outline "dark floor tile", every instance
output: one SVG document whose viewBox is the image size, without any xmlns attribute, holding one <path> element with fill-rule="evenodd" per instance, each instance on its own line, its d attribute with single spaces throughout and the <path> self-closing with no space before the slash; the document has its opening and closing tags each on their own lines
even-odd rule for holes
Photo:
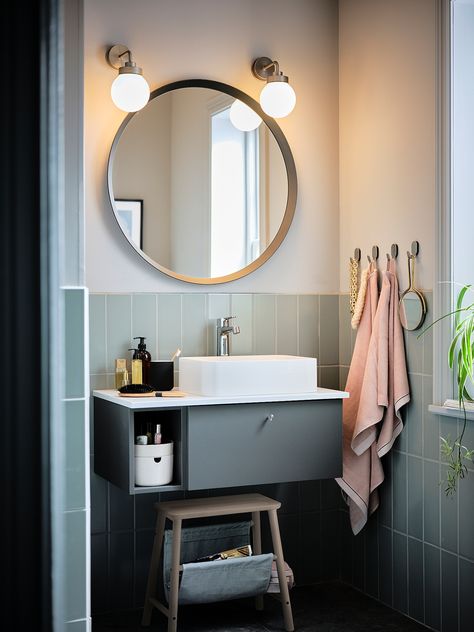
<svg viewBox="0 0 474 632">
<path fill-rule="evenodd" d="M 311 587 L 296 588 L 290 592 L 296 631 L 301 632 L 424 632 L 426 628 L 342 583 L 327 583 Z M 263 612 L 256 612 L 251 599 L 212 604 L 182 607 L 179 612 L 178 621 L 179 632 L 279 632 L 284 630 L 281 607 L 278 601 L 267 597 L 265 601 L 265 608 Z M 93 632 L 109 632 L 113 630 L 124 632 L 142 632 L 140 625 L 141 610 L 117 614 L 96 616 L 93 619 Z M 155 610 L 151 629 L 165 630 L 165 618 Z"/>
</svg>

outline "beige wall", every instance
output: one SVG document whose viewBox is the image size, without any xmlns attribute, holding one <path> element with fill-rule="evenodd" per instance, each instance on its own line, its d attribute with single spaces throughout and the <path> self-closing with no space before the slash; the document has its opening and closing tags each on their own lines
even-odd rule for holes
<svg viewBox="0 0 474 632">
<path fill-rule="evenodd" d="M 433 287 L 434 228 L 436 196 L 435 162 L 436 84 L 436 0 L 340 0 L 339 65 L 340 155 L 340 215 L 341 291 L 348 290 L 348 260 L 356 246 L 362 249 L 364 261 L 373 244 L 380 245 L 383 261 L 392 241 L 399 243 L 401 287 L 405 287 L 407 280 L 406 251 L 415 238 L 422 244 L 417 266 L 419 283 L 425 290 Z"/>
<path fill-rule="evenodd" d="M 143 249 L 152 258 L 168 267 L 170 263 L 170 204 L 171 102 L 171 98 L 155 99 L 149 108 L 142 110 L 138 116 L 134 116 L 125 129 L 116 148 L 114 163 L 113 191 L 116 199 L 143 199 Z"/>
<path fill-rule="evenodd" d="M 208 90 L 187 89 L 183 98 L 183 91 L 173 94 L 171 160 L 172 167 L 171 180 L 171 269 L 177 272 L 202 277 L 209 276 L 210 263 L 209 259 L 210 211 L 210 144 L 211 140 L 209 108 L 210 99 L 218 97 L 220 93 Z"/>
<path fill-rule="evenodd" d="M 292 115 L 280 122 L 294 154 L 299 180 L 298 206 L 290 232 L 273 258 L 252 275 L 230 284 L 215 286 L 218 292 L 329 292 L 348 291 L 347 261 L 356 246 L 361 248 L 365 257 L 374 243 L 380 245 L 382 258 L 392 242 L 399 243 L 401 287 L 406 285 L 406 250 L 415 238 L 422 244 L 417 269 L 419 284 L 426 289 L 433 288 L 434 226 L 436 195 L 436 0 L 294 0 L 233 1 L 229 0 L 143 0 L 138 4 L 116 0 L 86 1 L 85 26 L 85 167 L 87 230 L 86 242 L 87 284 L 92 291 L 204 291 L 210 288 L 185 284 L 166 277 L 141 260 L 126 243 L 113 219 L 106 193 L 106 164 L 109 148 L 123 116 L 111 103 L 108 90 L 115 75 L 103 60 L 107 45 L 121 41 L 130 46 L 153 88 L 178 79 L 201 77 L 228 82 L 257 98 L 262 84 L 250 75 L 250 61 L 263 53 L 279 59 L 297 92 L 298 102 Z"/>
<path fill-rule="evenodd" d="M 299 179 L 299 195 L 295 219 L 286 240 L 268 263 L 250 276 L 235 282 L 214 287 L 220 292 L 337 292 L 339 288 L 338 269 L 338 137 L 337 2 L 333 0 L 238 0 L 142 0 L 135 2 L 120 0 L 85 1 L 85 176 L 87 284 L 91 291 L 208 291 L 209 287 L 195 286 L 170 279 L 141 260 L 124 239 L 111 213 L 106 190 L 106 166 L 109 148 L 124 116 L 112 103 L 109 92 L 115 73 L 105 62 L 106 47 L 116 43 L 126 43 L 144 70 L 152 89 L 175 80 L 200 77 L 227 82 L 257 98 L 263 84 L 252 76 L 250 68 L 254 57 L 265 55 L 278 59 L 296 91 L 298 100 L 293 114 L 280 122 L 293 151 Z"/>
</svg>

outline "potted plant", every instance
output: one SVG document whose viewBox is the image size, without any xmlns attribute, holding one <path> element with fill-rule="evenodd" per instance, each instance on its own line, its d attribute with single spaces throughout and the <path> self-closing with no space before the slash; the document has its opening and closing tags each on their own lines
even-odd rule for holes
<svg viewBox="0 0 474 632">
<path fill-rule="evenodd" d="M 443 319 L 454 316 L 454 330 L 448 354 L 449 367 L 455 371 L 458 386 L 457 391 L 457 398 L 459 406 L 463 413 L 463 427 L 458 437 L 453 441 L 448 437 L 440 436 L 440 450 L 442 458 L 447 462 L 448 466 L 445 491 L 446 495 L 450 495 L 456 492 L 458 482 L 468 474 L 466 462 L 474 460 L 474 449 L 469 449 L 463 445 L 463 440 L 467 423 L 466 409 L 465 404 L 474 400 L 468 389 L 468 384 L 474 380 L 474 303 L 466 300 L 467 291 L 473 292 L 471 285 L 464 285 L 458 296 L 455 310 L 444 315 L 432 323 L 425 331 Z"/>
</svg>

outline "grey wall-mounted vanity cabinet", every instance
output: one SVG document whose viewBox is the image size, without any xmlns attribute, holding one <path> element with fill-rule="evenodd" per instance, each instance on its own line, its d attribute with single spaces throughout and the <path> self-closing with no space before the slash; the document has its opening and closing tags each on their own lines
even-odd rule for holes
<svg viewBox="0 0 474 632">
<path fill-rule="evenodd" d="M 192 396 L 180 399 L 127 399 L 118 397 L 115 391 L 94 391 L 94 472 L 131 494 L 163 491 L 192 490 L 331 478 L 342 474 L 342 400 L 346 393 L 319 388 L 316 392 L 286 397 L 267 396 L 257 397 L 211 398 Z M 174 455 L 173 478 L 170 484 L 155 487 L 135 485 L 135 437 L 143 432 L 148 425 L 160 424 L 164 441 L 173 440 Z"/>
</svg>

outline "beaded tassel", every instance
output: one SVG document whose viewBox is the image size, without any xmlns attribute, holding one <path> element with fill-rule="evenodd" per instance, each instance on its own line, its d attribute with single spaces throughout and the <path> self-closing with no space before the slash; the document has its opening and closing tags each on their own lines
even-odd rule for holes
<svg viewBox="0 0 474 632">
<path fill-rule="evenodd" d="M 358 276 L 359 262 L 355 259 L 351 257 L 350 260 L 349 273 L 350 271 L 350 294 L 349 298 L 350 306 L 350 311 L 351 315 L 354 315 L 355 309 L 358 293 Z"/>
</svg>

